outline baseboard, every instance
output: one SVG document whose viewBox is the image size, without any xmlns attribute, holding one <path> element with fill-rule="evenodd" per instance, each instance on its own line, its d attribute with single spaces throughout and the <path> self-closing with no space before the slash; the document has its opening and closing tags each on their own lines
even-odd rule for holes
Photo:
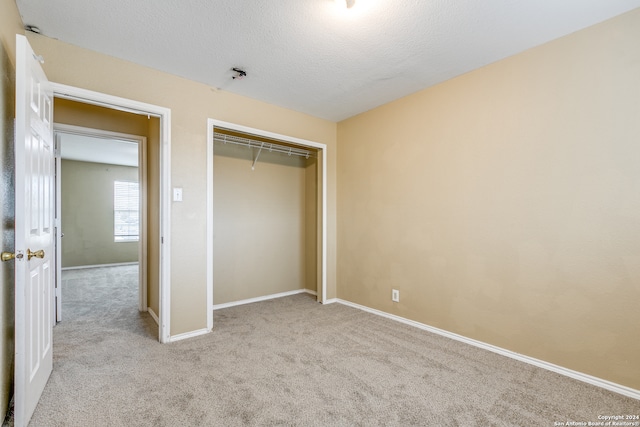
<svg viewBox="0 0 640 427">
<path fill-rule="evenodd" d="M 337 298 L 331 298 L 333 299 L 328 299 L 322 303 L 325 305 L 331 304 L 341 301 L 339 302 L 343 302 Z M 344 304 L 347 305 L 349 304 Z"/>
<path fill-rule="evenodd" d="M 336 298 L 334 302 L 330 300 L 324 303 L 336 302 L 412 326 L 461 342 L 486 350 L 544 369 L 614 392 L 629 397 L 640 400 L 640 390 L 638 390 L 583 373 L 534 358 L 460 335 L 395 315 L 348 301 Z"/>
<path fill-rule="evenodd" d="M 309 293 L 315 295 L 312 290 L 304 289 L 300 289 L 296 290 L 290 291 L 258 297 L 236 301 L 226 303 L 218 304 L 213 304 L 213 311 L 217 310 L 231 307 L 253 303 L 268 300 L 285 297 L 302 293 Z"/>
<path fill-rule="evenodd" d="M 89 265 L 77 266 L 65 267 L 61 268 L 62 271 L 71 270 L 87 269 L 94 268 L 113 267 L 120 266 L 137 265 L 140 263 L 136 262 L 128 262 L 124 263 L 115 263 L 107 264 Z"/>
<path fill-rule="evenodd" d="M 149 307 L 148 306 L 146 311 L 151 315 L 151 316 L 157 325 L 159 325 L 159 319 L 155 312 Z"/>
<path fill-rule="evenodd" d="M 170 336 L 168 342 L 170 343 L 203 335 L 207 334 L 207 333 L 211 332 L 209 329 L 205 328 L 185 333 L 172 336 Z"/>
<path fill-rule="evenodd" d="M 317 296 L 317 291 L 312 290 L 308 289 L 304 288 L 306 289 L 303 289 L 303 291 L 311 295 L 316 296 Z"/>
</svg>

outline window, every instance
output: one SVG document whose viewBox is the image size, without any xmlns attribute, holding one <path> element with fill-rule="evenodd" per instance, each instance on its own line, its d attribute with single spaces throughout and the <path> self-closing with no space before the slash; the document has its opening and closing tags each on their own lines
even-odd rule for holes
<svg viewBox="0 0 640 427">
<path fill-rule="evenodd" d="M 136 182 L 114 181 L 114 242 L 134 242 L 139 240 L 139 184 Z"/>
</svg>

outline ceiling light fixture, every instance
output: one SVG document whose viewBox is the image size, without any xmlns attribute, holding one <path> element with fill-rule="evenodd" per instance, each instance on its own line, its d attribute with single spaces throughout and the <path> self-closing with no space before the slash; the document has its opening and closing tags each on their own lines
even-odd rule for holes
<svg viewBox="0 0 640 427">
<path fill-rule="evenodd" d="M 41 31 L 37 26 L 33 25 L 25 25 L 24 28 L 27 31 L 37 34 L 41 34 Z"/>
<path fill-rule="evenodd" d="M 355 4 L 355 0 L 335 0 L 337 4 L 341 7 L 346 8 L 352 8 Z"/>
<path fill-rule="evenodd" d="M 247 74 L 246 71 L 237 67 L 232 68 L 232 70 L 237 74 L 231 78 L 233 79 L 236 80 L 242 80 L 245 76 L 246 78 Z"/>
</svg>

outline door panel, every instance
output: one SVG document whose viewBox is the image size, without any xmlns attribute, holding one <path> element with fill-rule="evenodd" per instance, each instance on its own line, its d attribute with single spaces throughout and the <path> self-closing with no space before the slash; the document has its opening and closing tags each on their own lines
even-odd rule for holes
<svg viewBox="0 0 640 427">
<path fill-rule="evenodd" d="M 28 424 L 52 370 L 53 284 L 53 176 L 54 148 L 51 122 L 52 114 L 52 92 L 38 60 L 24 36 L 17 35 L 16 74 L 15 209 L 15 243 L 16 253 L 22 256 L 16 258 L 15 271 L 15 302 L 15 361 L 14 424 L 18 427 Z"/>
</svg>

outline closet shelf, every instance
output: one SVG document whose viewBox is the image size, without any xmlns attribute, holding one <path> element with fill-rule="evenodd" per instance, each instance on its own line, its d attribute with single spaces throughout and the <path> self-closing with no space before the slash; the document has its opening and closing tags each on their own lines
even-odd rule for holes
<svg viewBox="0 0 640 427">
<path fill-rule="evenodd" d="M 222 134 L 214 132 L 214 141 L 226 144 L 228 143 L 263 150 L 291 155 L 299 156 L 307 158 L 312 158 L 317 157 L 313 151 L 282 145 L 275 143 L 254 140 L 247 138 L 240 137 L 232 135 Z"/>
</svg>

